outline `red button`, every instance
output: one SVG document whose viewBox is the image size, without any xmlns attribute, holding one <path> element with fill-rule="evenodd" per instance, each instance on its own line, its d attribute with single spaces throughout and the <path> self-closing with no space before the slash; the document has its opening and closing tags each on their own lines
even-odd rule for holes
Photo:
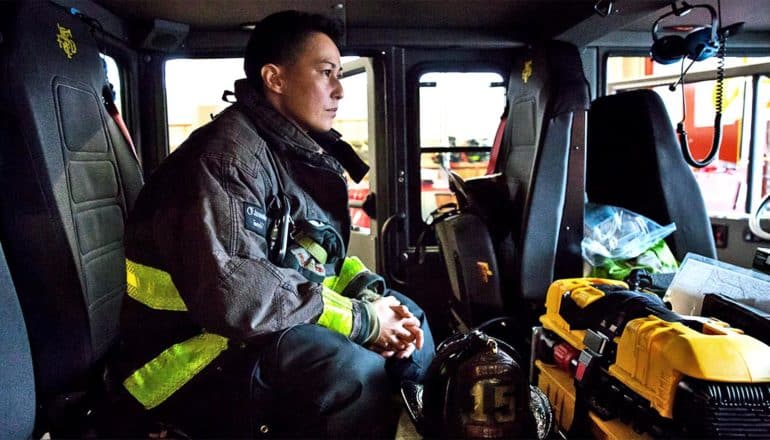
<svg viewBox="0 0 770 440">
<path fill-rule="evenodd" d="M 586 364 L 582 363 L 579 363 L 576 370 L 575 375 L 575 376 L 578 381 L 582 381 L 586 368 Z"/>
</svg>

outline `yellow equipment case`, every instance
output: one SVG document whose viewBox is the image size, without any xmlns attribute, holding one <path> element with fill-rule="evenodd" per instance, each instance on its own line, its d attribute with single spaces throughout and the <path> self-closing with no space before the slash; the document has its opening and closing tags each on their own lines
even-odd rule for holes
<svg viewBox="0 0 770 440">
<path fill-rule="evenodd" d="M 624 439 L 660 437 L 733 438 L 770 438 L 770 346 L 714 318 L 684 317 L 669 310 L 658 296 L 630 290 L 624 282 L 600 279 L 578 278 L 555 281 L 550 287 L 546 299 L 546 312 L 540 319 L 542 326 L 533 329 L 531 379 L 549 398 L 562 433 L 570 437 L 591 436 L 602 439 Z"/>
</svg>

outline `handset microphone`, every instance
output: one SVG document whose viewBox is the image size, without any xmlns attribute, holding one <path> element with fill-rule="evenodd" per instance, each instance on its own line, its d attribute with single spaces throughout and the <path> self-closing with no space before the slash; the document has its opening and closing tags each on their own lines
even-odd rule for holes
<svg viewBox="0 0 770 440">
<path fill-rule="evenodd" d="M 680 121 L 677 125 L 676 131 L 677 133 L 680 144 L 683 149 L 687 149 L 689 152 L 689 145 L 688 140 L 687 133 L 684 127 L 684 122 Z"/>
<path fill-rule="evenodd" d="M 695 61 L 693 59 L 684 71 L 680 73 L 680 75 L 676 81 L 670 85 L 669 84 L 669 89 L 671 92 L 675 91 L 677 86 L 683 82 L 685 76 L 693 65 Z"/>
</svg>

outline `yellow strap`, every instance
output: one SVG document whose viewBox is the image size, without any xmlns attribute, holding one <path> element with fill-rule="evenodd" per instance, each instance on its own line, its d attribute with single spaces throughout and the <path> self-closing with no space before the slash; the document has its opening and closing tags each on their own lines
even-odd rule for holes
<svg viewBox="0 0 770 440">
<path fill-rule="evenodd" d="M 353 278 L 360 273 L 368 270 L 358 257 L 350 256 L 345 258 L 339 274 L 336 276 L 328 277 L 323 281 L 323 285 L 338 293 L 342 293 Z"/>
<path fill-rule="evenodd" d="M 212 333 L 204 333 L 169 347 L 143 366 L 132 373 L 123 383 L 127 391 L 133 396 L 147 409 L 151 409 L 161 404 L 216 358 L 228 345 L 228 339 Z"/>
<path fill-rule="evenodd" d="M 186 306 L 178 291 L 174 285 L 169 274 L 161 270 L 140 264 L 126 258 L 127 284 L 127 292 L 130 297 L 153 309 L 171 311 L 187 311 Z"/>
<path fill-rule="evenodd" d="M 319 325 L 347 336 L 351 334 L 353 325 L 352 304 L 352 300 L 337 293 L 326 287 L 324 287 L 322 295 L 324 307 L 323 311 L 317 322 Z"/>
<path fill-rule="evenodd" d="M 298 244 L 306 250 L 315 260 L 321 264 L 325 264 L 328 258 L 328 254 L 326 250 L 318 243 L 309 237 L 304 235 L 302 235 L 295 239 Z"/>
</svg>

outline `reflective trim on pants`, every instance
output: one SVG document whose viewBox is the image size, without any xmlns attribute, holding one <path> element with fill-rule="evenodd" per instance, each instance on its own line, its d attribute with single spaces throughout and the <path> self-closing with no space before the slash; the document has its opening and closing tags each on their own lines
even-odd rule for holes
<svg viewBox="0 0 770 440">
<path fill-rule="evenodd" d="M 203 333 L 180 343 L 173 345 L 132 373 L 123 383 L 127 391 L 134 397 L 147 409 L 151 409 L 161 404 L 215 359 L 228 347 L 228 339 L 221 336 L 209 333 Z"/>
</svg>

